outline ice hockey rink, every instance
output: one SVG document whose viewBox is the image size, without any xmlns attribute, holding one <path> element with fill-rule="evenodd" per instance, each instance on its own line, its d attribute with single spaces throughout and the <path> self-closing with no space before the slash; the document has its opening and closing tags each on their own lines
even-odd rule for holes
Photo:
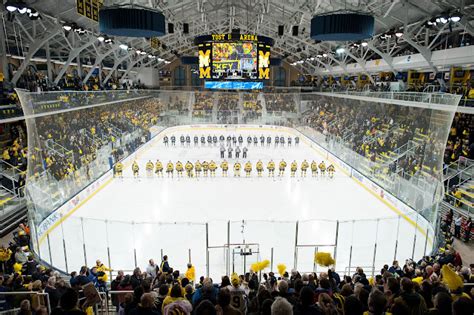
<svg viewBox="0 0 474 315">
<path fill-rule="evenodd" d="M 274 270 L 277 264 L 284 263 L 289 270 L 295 267 L 303 271 L 323 270 L 313 264 L 315 251 L 331 252 L 336 258 L 336 270 L 343 272 L 350 266 L 371 266 L 374 261 L 377 269 L 397 258 L 424 256 L 426 231 L 388 205 L 341 169 L 337 168 L 334 178 L 322 177 L 313 178 L 309 169 L 307 177 L 302 178 L 299 169 L 296 178 L 290 178 L 289 166 L 294 159 L 299 166 L 303 160 L 321 162 L 326 156 L 313 142 L 295 130 L 254 126 L 245 126 L 226 129 L 195 125 L 165 129 L 125 162 L 124 177 L 110 180 L 96 190 L 89 199 L 77 208 L 40 243 L 41 254 L 47 261 L 52 260 L 55 266 L 69 272 L 77 270 L 84 264 L 93 265 L 98 258 L 115 270 L 131 270 L 136 266 L 145 268 L 150 257 L 159 263 L 161 254 L 169 255 L 170 266 L 183 272 L 189 260 L 196 266 L 196 275 L 205 275 L 207 260 L 210 275 L 215 279 L 226 272 L 226 260 L 232 271 L 242 272 L 255 260 L 270 259 Z M 232 169 L 236 158 L 229 159 L 229 176 L 223 178 L 219 167 L 214 178 L 179 178 L 157 177 L 148 177 L 145 170 L 145 162 L 160 160 L 165 166 L 168 161 L 181 163 L 213 160 L 220 165 L 219 145 L 194 145 L 193 136 L 242 136 L 247 147 L 247 136 L 272 136 L 271 146 L 252 143 L 248 148 L 248 159 L 239 159 L 242 165 L 248 160 L 252 162 L 253 170 L 251 178 L 246 178 L 242 168 L 240 179 L 235 177 Z M 283 158 L 288 164 L 284 177 L 269 178 L 265 165 L 272 159 L 277 165 Z M 274 146 L 275 135 L 301 139 L 299 146 Z M 258 178 L 254 167 L 258 160 L 265 163 L 264 177 Z M 140 175 L 138 179 L 132 177 L 131 163 L 134 159 L 140 164 Z M 239 249 L 245 242 L 253 251 L 253 255 L 244 257 L 239 255 Z M 191 146 L 182 146 L 178 140 L 182 134 L 191 136 Z M 176 145 L 165 146 L 162 139 L 176 135 Z M 225 248 L 226 244 L 230 244 L 228 253 Z"/>
</svg>

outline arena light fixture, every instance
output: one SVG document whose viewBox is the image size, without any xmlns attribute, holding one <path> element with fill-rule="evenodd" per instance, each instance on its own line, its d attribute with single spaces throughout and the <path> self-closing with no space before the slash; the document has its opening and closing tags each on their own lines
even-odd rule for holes
<svg viewBox="0 0 474 315">
<path fill-rule="evenodd" d="M 20 3 L 19 3 L 15 1 L 8 1 L 5 3 L 5 7 L 7 11 L 12 12 L 16 12 L 14 11 L 18 10 Z"/>
<path fill-rule="evenodd" d="M 124 50 L 127 50 L 128 49 L 128 45 L 124 44 L 120 44 L 119 47 Z"/>
<path fill-rule="evenodd" d="M 25 6 L 21 7 L 20 8 L 19 6 L 18 11 L 20 14 L 24 14 L 27 12 L 28 8 Z"/>
<path fill-rule="evenodd" d="M 402 30 L 398 30 L 395 32 L 395 36 L 399 38 L 403 36 L 403 31 Z"/>
<path fill-rule="evenodd" d="M 363 42 L 360 44 L 364 47 L 368 46 L 368 42 Z"/>
<path fill-rule="evenodd" d="M 315 57 L 320 58 L 323 56 L 321 54 L 316 54 L 318 55 Z"/>
<path fill-rule="evenodd" d="M 337 47 L 336 49 L 336 53 L 339 54 L 343 54 L 345 52 L 345 48 L 343 47 Z"/>
<path fill-rule="evenodd" d="M 40 19 L 41 17 L 39 13 L 39 12 L 32 8 L 29 8 L 27 13 L 29 18 L 32 20 Z"/>
<path fill-rule="evenodd" d="M 100 35 L 96 38 L 101 42 L 103 42 L 105 39 L 106 38 L 102 35 Z"/>
<path fill-rule="evenodd" d="M 323 53 L 324 54 L 322 55 L 325 59 L 328 55 L 325 53 Z"/>
<path fill-rule="evenodd" d="M 435 23 L 440 23 L 445 24 L 449 22 L 449 16 L 445 15 L 440 15 L 442 16 L 438 16 L 435 21 L 437 22 Z"/>
<path fill-rule="evenodd" d="M 463 16 L 459 13 L 457 12 L 452 14 L 451 13 L 450 19 L 451 21 L 456 23 L 460 21 L 462 17 Z"/>
<path fill-rule="evenodd" d="M 63 29 L 67 31 L 71 31 L 72 27 L 72 25 L 70 24 L 64 24 L 63 27 Z"/>
</svg>

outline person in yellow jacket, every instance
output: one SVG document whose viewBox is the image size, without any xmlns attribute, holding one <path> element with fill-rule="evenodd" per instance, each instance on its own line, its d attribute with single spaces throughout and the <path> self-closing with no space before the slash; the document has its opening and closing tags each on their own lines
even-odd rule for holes
<svg viewBox="0 0 474 315">
<path fill-rule="evenodd" d="M 2 154 L 2 156 L 3 160 L 7 161 L 8 163 L 10 159 L 9 150 L 7 149 L 5 149 Z"/>
<path fill-rule="evenodd" d="M 167 164 L 167 169 L 166 171 L 168 175 L 168 177 L 173 177 L 174 167 L 173 163 L 170 160 Z"/>
<path fill-rule="evenodd" d="M 118 177 L 123 178 L 123 164 L 121 162 L 117 162 L 114 169 L 115 171 L 115 176 Z"/>
<path fill-rule="evenodd" d="M 305 160 L 304 160 L 301 165 L 301 175 L 302 177 L 306 177 L 306 173 L 309 166 L 308 162 Z"/>
<path fill-rule="evenodd" d="M 153 173 L 154 165 L 152 161 L 150 160 L 146 163 L 146 167 L 147 177 L 152 177 Z"/>
<path fill-rule="evenodd" d="M 240 177 L 240 173 L 241 165 L 239 162 L 236 162 L 234 165 L 234 177 Z"/>
<path fill-rule="evenodd" d="M 210 163 L 209 162 L 209 167 L 210 175 L 211 177 L 215 177 L 215 172 L 217 168 L 217 165 L 216 164 L 212 159 Z"/>
<path fill-rule="evenodd" d="M 222 175 L 223 177 L 227 177 L 228 167 L 228 163 L 225 159 L 221 164 L 220 166 L 222 170 Z"/>
<path fill-rule="evenodd" d="M 274 164 L 273 160 L 270 160 L 270 161 L 267 166 L 267 168 L 269 172 L 269 177 L 274 177 L 275 163 Z"/>
<path fill-rule="evenodd" d="M 195 171 L 196 177 L 199 177 L 201 173 L 202 169 L 202 166 L 200 162 L 199 161 L 198 159 L 195 163 Z"/>
<path fill-rule="evenodd" d="M 323 176 L 325 176 L 326 166 L 324 161 L 322 161 L 319 165 L 320 173 L 321 171 L 321 176 L 325 177 Z"/>
<path fill-rule="evenodd" d="M 185 273 L 185 277 L 192 283 L 194 283 L 195 279 L 195 267 L 190 263 L 187 264 L 187 269 Z"/>
<path fill-rule="evenodd" d="M 317 163 L 313 160 L 311 164 L 312 177 L 317 177 L 318 173 L 318 167 Z"/>
<path fill-rule="evenodd" d="M 15 262 L 13 265 L 13 269 L 15 274 L 17 274 L 21 275 L 23 267 L 23 264 L 19 263 L 20 262 Z"/>
<path fill-rule="evenodd" d="M 178 177 L 182 177 L 184 168 L 182 163 L 179 160 L 176 164 L 175 169 L 176 167 L 177 175 Z"/>
<path fill-rule="evenodd" d="M 12 253 L 12 251 L 8 248 L 3 247 L 5 246 L 1 246 L 0 249 L 0 265 L 2 266 L 2 270 L 5 271 L 6 269 L 6 262 L 10 260 Z"/>
<path fill-rule="evenodd" d="M 291 172 L 291 177 L 295 177 L 295 176 L 297 169 L 298 165 L 297 167 L 297 162 L 295 161 L 294 160 L 291 164 L 290 168 Z"/>
<path fill-rule="evenodd" d="M 209 163 L 206 161 L 205 161 L 202 163 L 203 175 L 205 177 L 209 176 L 208 175 L 209 167 Z"/>
<path fill-rule="evenodd" d="M 330 164 L 327 169 L 328 170 L 328 174 L 330 178 L 333 178 L 335 170 L 335 167 L 331 164 Z"/>
<path fill-rule="evenodd" d="M 162 178 L 163 174 L 163 165 L 158 159 L 155 163 L 155 174 L 160 177 L 161 176 Z"/>
<path fill-rule="evenodd" d="M 256 166 L 258 177 L 262 177 L 263 169 L 263 162 L 260 160 L 259 160 L 256 165 Z"/>
<path fill-rule="evenodd" d="M 98 281 L 101 282 L 106 283 L 108 279 L 108 275 L 107 272 L 111 272 L 112 270 L 104 265 L 100 260 L 97 260 L 96 263 L 96 267 L 95 265 L 98 275 Z"/>
<path fill-rule="evenodd" d="M 281 178 L 284 174 L 287 164 L 284 160 L 283 158 L 282 160 L 279 164 L 279 175 Z"/>
<path fill-rule="evenodd" d="M 191 178 L 193 177 L 193 168 L 194 168 L 193 164 L 189 161 L 187 161 L 187 163 L 185 165 L 186 172 L 188 177 Z"/>
<path fill-rule="evenodd" d="M 139 174 L 139 166 L 136 160 L 135 160 L 132 165 L 132 169 L 134 178 L 138 178 Z"/>
<path fill-rule="evenodd" d="M 182 287 L 179 285 L 173 285 L 169 291 L 169 293 L 165 298 L 163 301 L 161 308 L 161 313 L 165 315 L 165 308 L 170 304 L 177 302 L 183 301 L 183 303 L 188 300 L 184 296 L 183 298 Z M 191 314 L 192 307 L 188 302 L 189 306 L 189 310 L 183 311 L 181 306 L 178 307 L 182 309 L 181 310 L 174 312 L 175 311 L 167 313 L 170 314 Z M 153 301 L 150 301 L 152 305 L 153 305 Z M 187 307 L 185 303 L 183 307 Z"/>
<path fill-rule="evenodd" d="M 249 161 L 248 160 L 245 164 L 244 169 L 246 173 L 246 177 L 250 177 L 251 176 L 252 166 L 251 162 Z"/>
</svg>

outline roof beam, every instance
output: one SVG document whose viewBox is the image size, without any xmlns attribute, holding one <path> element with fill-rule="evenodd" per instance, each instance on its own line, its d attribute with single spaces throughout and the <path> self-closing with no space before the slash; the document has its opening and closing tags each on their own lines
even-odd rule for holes
<svg viewBox="0 0 474 315">
<path fill-rule="evenodd" d="M 59 72 L 54 81 L 54 85 L 59 83 L 59 81 L 66 72 L 67 71 L 69 66 L 74 59 L 79 56 L 82 51 L 89 46 L 93 44 L 97 41 L 97 39 L 93 37 L 91 37 L 88 42 L 79 47 L 78 47 L 71 51 L 69 55 L 67 60 Z"/>
<path fill-rule="evenodd" d="M 30 46 L 27 54 L 25 58 L 15 74 L 12 79 L 12 83 L 15 85 L 31 61 L 31 59 L 42 46 L 59 33 L 62 32 L 61 28 L 55 28 L 57 29 L 53 29 L 51 33 L 45 33 L 40 37 L 33 42 Z"/>
</svg>

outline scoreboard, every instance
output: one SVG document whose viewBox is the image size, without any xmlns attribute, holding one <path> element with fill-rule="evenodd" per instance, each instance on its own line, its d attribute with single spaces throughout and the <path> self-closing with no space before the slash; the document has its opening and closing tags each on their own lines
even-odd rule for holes
<svg viewBox="0 0 474 315">
<path fill-rule="evenodd" d="M 268 80 L 270 77 L 270 49 L 274 41 L 270 38 L 253 34 L 227 33 L 229 34 L 213 34 L 196 37 L 195 43 L 198 47 L 199 71 L 199 77 L 205 79 L 217 81 L 228 80 L 239 80 L 243 81 L 260 80 Z M 246 86 L 238 84 L 229 84 L 225 86 Z"/>
</svg>

